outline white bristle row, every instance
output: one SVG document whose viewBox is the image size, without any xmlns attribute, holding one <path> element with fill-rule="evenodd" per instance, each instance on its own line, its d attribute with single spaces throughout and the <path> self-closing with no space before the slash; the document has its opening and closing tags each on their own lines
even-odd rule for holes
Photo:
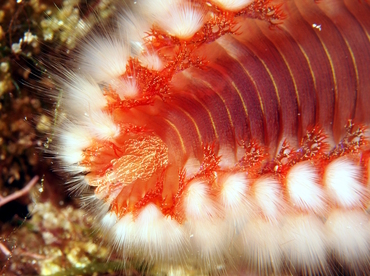
<svg viewBox="0 0 370 276">
<path fill-rule="evenodd" d="M 287 196 L 284 200 L 284 189 L 280 181 L 273 178 L 249 179 L 246 174 L 241 173 L 231 174 L 219 180 L 220 193 L 214 194 L 207 183 L 199 181 L 191 182 L 184 195 L 183 204 L 186 220 L 181 224 L 169 217 L 164 217 L 156 205 L 150 204 L 143 208 L 136 219 L 130 214 L 120 218 L 108 213 L 102 219 L 103 228 L 114 232 L 110 239 L 123 254 L 132 254 L 139 250 L 154 263 L 166 261 L 177 265 L 192 260 L 193 264 L 211 270 L 217 267 L 225 267 L 227 263 L 242 262 L 241 267 L 252 269 L 262 275 L 280 272 L 283 267 L 296 270 L 308 275 L 327 273 L 330 256 L 335 256 L 349 267 L 367 262 L 370 258 L 370 230 L 369 215 L 360 208 L 352 209 L 346 206 L 326 205 L 325 217 L 310 206 L 319 206 L 320 212 L 324 206 L 312 204 L 301 205 L 291 200 L 292 196 L 298 198 L 303 196 L 302 191 L 306 193 L 305 202 L 315 202 L 317 196 L 309 190 L 321 184 L 320 179 L 310 163 L 302 162 L 292 167 L 288 173 Z M 330 195 L 323 190 L 320 202 L 329 202 Z M 296 176 L 299 171 L 307 178 L 304 182 Z M 338 162 L 345 163 L 346 159 L 340 158 Z M 338 186 L 332 183 L 333 188 Z"/>
</svg>

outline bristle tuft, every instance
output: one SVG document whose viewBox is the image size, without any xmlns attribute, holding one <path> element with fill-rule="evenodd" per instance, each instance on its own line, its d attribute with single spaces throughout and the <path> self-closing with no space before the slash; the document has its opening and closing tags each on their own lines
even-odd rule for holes
<svg viewBox="0 0 370 276">
<path fill-rule="evenodd" d="M 292 205 L 296 206 L 302 210 L 311 210 L 315 212 L 320 213 L 324 210 L 325 206 L 324 192 L 320 187 L 318 183 L 319 177 L 314 168 L 309 162 L 301 162 L 292 167 L 288 173 L 286 179 L 286 183 Z"/>
<path fill-rule="evenodd" d="M 284 204 L 281 199 L 281 195 L 282 191 L 281 186 L 279 182 L 272 178 L 262 178 L 264 179 L 259 179 L 255 182 L 253 186 L 254 196 L 257 205 L 261 211 L 261 215 L 265 217 L 268 221 L 276 222 L 281 215 L 281 213 L 284 209 Z"/>
<path fill-rule="evenodd" d="M 94 78 L 98 82 L 107 82 L 124 74 L 126 70 L 126 65 L 130 50 L 126 45 L 126 41 L 119 34 L 115 34 L 112 36 L 100 37 L 96 36 L 88 40 L 81 54 L 81 58 L 80 65 L 84 72 Z"/>
<path fill-rule="evenodd" d="M 203 20 L 204 16 L 201 11 L 197 10 L 189 4 L 174 4 L 169 8 L 169 12 L 162 17 L 156 19 L 160 27 L 171 35 L 175 36 L 182 39 L 186 39 L 190 38 L 200 29 L 203 24 Z"/>
<path fill-rule="evenodd" d="M 358 207 L 362 206 L 365 194 L 365 189 L 363 185 L 359 181 L 361 174 L 361 168 L 353 163 L 351 160 L 344 158 L 339 159 L 335 160 L 328 165 L 325 171 L 324 180 L 324 184 L 330 197 L 334 204 L 336 204 L 344 208 L 349 208 Z"/>
</svg>

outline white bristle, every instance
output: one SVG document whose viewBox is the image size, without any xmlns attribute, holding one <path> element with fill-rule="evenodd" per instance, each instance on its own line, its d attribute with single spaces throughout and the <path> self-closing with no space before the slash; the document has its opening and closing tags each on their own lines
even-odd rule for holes
<svg viewBox="0 0 370 276">
<path fill-rule="evenodd" d="M 214 270 L 215 267 L 225 265 L 225 259 L 232 259 L 229 254 L 231 240 L 233 236 L 229 236 L 229 227 L 220 219 L 209 219 L 207 220 L 190 220 L 185 225 L 190 240 L 191 250 L 191 254 L 196 257 L 195 262 L 203 268 Z"/>
<path fill-rule="evenodd" d="M 201 28 L 203 24 L 203 20 L 204 16 L 202 12 L 196 9 L 189 4 L 171 4 L 170 8 L 168 13 L 160 17 L 156 17 L 156 21 L 162 29 L 166 31 L 171 35 L 175 36 L 182 39 L 186 39 L 190 38 Z"/>
<path fill-rule="evenodd" d="M 161 17 L 170 12 L 172 6 L 177 5 L 181 5 L 182 0 L 154 0 L 150 1 L 141 1 L 137 3 L 137 12 L 147 20 L 153 20 L 153 18 L 156 18 Z M 149 23 L 152 24 L 153 22 Z"/>
<path fill-rule="evenodd" d="M 329 240 L 330 248 L 336 255 L 340 262 L 344 262 L 349 266 L 355 269 L 361 262 L 368 263 L 370 259 L 370 245 L 369 216 L 362 210 L 350 210 L 346 211 L 340 210 L 334 210 L 329 216 L 325 224 Z"/>
<path fill-rule="evenodd" d="M 64 97 L 64 105 L 70 114 L 68 115 L 80 116 L 87 112 L 93 112 L 101 109 L 106 106 L 107 102 L 101 90 L 96 81 L 89 77 L 82 77 L 77 75 L 73 73 L 67 72 L 65 75 L 69 82 L 65 82 Z"/>
<path fill-rule="evenodd" d="M 199 160 L 193 157 L 189 157 L 184 166 L 185 174 L 186 172 L 186 177 L 189 177 L 193 175 L 198 172 L 200 167 L 200 163 Z"/>
<path fill-rule="evenodd" d="M 80 128 L 76 126 L 72 126 L 68 127 L 66 126 L 64 132 L 61 132 L 59 137 L 60 141 L 60 147 L 59 154 L 61 158 L 65 165 L 71 165 L 76 164 L 81 161 L 82 161 L 83 157 L 83 149 L 87 148 L 91 143 L 91 139 L 90 135 Z"/>
<path fill-rule="evenodd" d="M 106 140 L 111 139 L 115 137 L 119 134 L 120 128 L 113 121 L 110 115 L 102 111 L 93 111 L 95 112 L 86 113 L 85 116 L 84 121 L 84 125 L 91 135 L 93 135 L 98 139 L 102 140 Z"/>
<path fill-rule="evenodd" d="M 187 235 L 186 237 L 185 227 L 174 220 L 170 217 L 163 217 L 164 222 L 161 230 L 165 233 L 166 237 L 166 243 L 167 247 L 166 249 L 167 255 L 164 254 L 165 262 L 174 263 L 181 263 L 187 255 L 189 251 L 190 244 Z M 164 248 L 163 244 L 161 248 Z"/>
<path fill-rule="evenodd" d="M 89 39 L 85 45 L 81 54 L 81 58 L 80 65 L 82 70 L 87 74 L 93 77 L 98 83 L 103 82 L 107 82 L 125 73 L 127 60 L 129 55 L 129 48 L 125 45 L 126 41 L 118 34 L 111 35 L 108 35 L 104 37 L 95 36 Z"/>
<path fill-rule="evenodd" d="M 276 180 L 272 178 L 260 178 L 255 182 L 253 186 L 254 198 L 258 207 L 259 207 L 263 215 L 267 220 L 272 221 L 277 221 L 280 216 L 282 211 L 284 211 L 284 205 L 282 199 L 282 193 L 281 184 Z"/>
<path fill-rule="evenodd" d="M 104 232 L 109 232 L 114 226 L 117 223 L 118 219 L 118 218 L 115 213 L 111 212 L 109 212 L 105 214 L 101 220 L 101 226 Z"/>
<path fill-rule="evenodd" d="M 164 217 L 160 210 L 153 204 L 149 204 L 143 208 L 134 222 L 136 231 L 135 232 L 135 236 L 131 243 L 135 244 L 136 250 L 140 251 L 142 254 L 155 261 L 170 262 L 179 262 L 185 253 L 185 249 L 188 250 L 185 238 L 183 227 L 174 220 L 170 218 Z"/>
<path fill-rule="evenodd" d="M 137 97 L 139 94 L 139 89 L 137 85 L 136 81 L 133 77 L 129 79 L 115 79 L 110 82 L 112 89 L 116 91 L 116 92 L 119 96 L 121 100 L 127 99 L 131 99 Z"/>
<path fill-rule="evenodd" d="M 133 11 L 127 9 L 123 9 L 117 19 L 118 21 L 118 28 L 119 32 L 122 36 L 127 37 L 127 41 L 130 46 L 130 51 L 132 56 L 139 56 L 145 48 L 145 43 L 143 38 L 147 36 L 147 31 L 152 27 L 153 21 L 153 14 L 149 12 L 147 5 L 156 1 L 139 1 L 135 6 L 137 10 Z M 158 8 L 158 6 L 155 7 Z"/>
<path fill-rule="evenodd" d="M 237 11 L 243 8 L 244 8 L 253 2 L 255 0 L 212 0 L 213 3 L 222 8 L 228 10 L 233 11 Z"/>
<path fill-rule="evenodd" d="M 249 219 L 253 212 L 253 206 L 249 194 L 250 185 L 249 181 L 246 177 L 246 173 L 238 173 L 236 174 L 231 174 L 225 178 L 221 179 L 222 183 L 220 195 L 221 203 L 225 211 L 225 217 L 224 221 L 228 224 L 229 230 L 229 236 L 236 232 L 240 230 Z"/>
<path fill-rule="evenodd" d="M 237 241 L 236 247 L 239 247 L 239 251 L 243 258 L 244 266 L 250 267 L 258 273 L 258 275 L 266 275 L 275 274 L 279 275 L 279 271 L 282 264 L 281 235 L 280 225 L 277 223 L 268 221 L 263 218 L 257 218 L 252 220 L 245 226 L 240 235 L 242 241 Z"/>
<path fill-rule="evenodd" d="M 132 244 L 135 238 L 136 228 L 134 222 L 132 213 L 129 213 L 119 219 L 112 229 L 112 234 L 109 238 L 113 241 L 113 246 L 117 251 L 118 252 L 123 255 L 123 256 L 128 255 L 133 251 L 133 247 Z"/>
<path fill-rule="evenodd" d="M 153 53 L 145 53 L 139 57 L 141 64 L 149 69 L 159 71 L 163 69 L 164 65 L 160 57 L 157 55 Z"/>
<path fill-rule="evenodd" d="M 192 182 L 187 191 L 183 202 L 186 216 L 186 222 L 185 226 L 189 234 L 192 251 L 197 257 L 196 261 L 204 267 L 211 268 L 217 265 L 222 265 L 224 261 L 224 256 L 227 252 L 231 237 L 228 234 L 228 230 L 227 226 L 223 221 L 224 216 L 222 212 L 222 208 L 217 203 L 210 194 L 210 188 L 206 183 L 200 182 Z"/>
<path fill-rule="evenodd" d="M 190 185 L 187 191 L 184 201 L 184 205 L 185 211 L 187 218 L 192 219 L 200 220 L 204 219 L 207 220 L 212 217 L 216 217 L 219 215 L 219 211 L 218 206 L 214 199 L 211 198 L 210 193 L 210 189 L 206 183 L 202 182 L 194 182 L 190 184 Z"/>
<path fill-rule="evenodd" d="M 310 210 L 316 212 L 322 212 L 325 207 L 325 200 L 324 193 L 318 183 L 319 177 L 314 167 L 308 162 L 300 162 L 291 168 L 288 173 L 286 179 L 286 184 L 289 195 L 290 200 L 293 205 L 296 206 L 302 210 Z"/>
<path fill-rule="evenodd" d="M 238 209 L 239 205 L 244 205 L 249 188 L 249 181 L 246 177 L 246 173 L 239 173 L 237 174 L 233 174 L 224 179 L 222 184 L 221 193 L 221 200 L 226 209 Z"/>
<path fill-rule="evenodd" d="M 341 158 L 333 161 L 326 167 L 323 180 L 329 196 L 333 203 L 345 208 L 359 207 L 362 206 L 365 193 L 365 187 L 359 181 L 361 174 L 361 168 L 353 163 L 354 162 L 346 158 Z"/>
<path fill-rule="evenodd" d="M 303 274 L 310 275 L 317 273 L 324 272 L 326 265 L 327 246 L 324 228 L 324 224 L 314 215 L 302 215 L 292 215 L 287 218 L 284 224 L 282 231 L 281 247 L 286 257 L 288 265 L 291 266 L 297 270 L 301 270 Z"/>
</svg>

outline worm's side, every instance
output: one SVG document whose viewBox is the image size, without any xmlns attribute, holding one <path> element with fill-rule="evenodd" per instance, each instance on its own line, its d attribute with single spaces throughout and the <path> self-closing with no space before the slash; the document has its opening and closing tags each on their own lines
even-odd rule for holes
<svg viewBox="0 0 370 276">
<path fill-rule="evenodd" d="M 77 189 L 87 194 L 91 208 L 96 209 L 97 223 L 115 249 L 121 252 L 124 258 L 131 257 L 158 265 L 165 269 L 190 265 L 204 272 L 218 272 L 230 269 L 253 271 L 262 275 L 287 273 L 328 274 L 341 266 L 346 271 L 366 274 L 368 270 L 370 234 L 369 216 L 366 211 L 369 201 L 368 174 L 369 152 L 367 130 L 370 119 L 368 107 L 370 100 L 370 7 L 366 1 L 290 0 L 281 4 L 264 0 L 216 1 L 161 1 L 133 4 L 130 11 L 125 8 L 117 18 L 117 26 L 108 33 L 94 36 L 83 43 L 76 57 L 77 69 L 64 69 L 63 81 L 62 117 L 58 129 L 58 154 L 62 168 L 75 178 Z"/>
</svg>

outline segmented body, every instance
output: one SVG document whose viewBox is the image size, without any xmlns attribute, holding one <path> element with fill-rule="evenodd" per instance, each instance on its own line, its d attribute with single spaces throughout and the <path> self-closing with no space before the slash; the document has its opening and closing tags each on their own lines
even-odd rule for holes
<svg viewBox="0 0 370 276">
<path fill-rule="evenodd" d="M 247 1 L 240 7 L 228 1 L 160 2 L 159 15 L 139 3 L 129 20 L 120 20 L 127 30 L 129 43 L 138 32 L 143 40 L 139 41 L 143 50 L 140 54 L 133 55 L 117 33 L 106 35 L 103 40 L 91 40 L 81 58 L 81 73 L 67 72 L 62 105 L 66 118 L 60 129 L 59 153 L 62 165 L 76 177 L 83 189 L 88 190 L 98 209 L 99 224 L 113 246 L 126 257 L 137 256 L 164 268 L 191 265 L 205 272 L 233 269 L 256 272 L 262 275 L 273 273 L 329 274 L 335 261 L 353 273 L 366 273 L 369 256 L 370 226 L 366 210 L 369 200 L 368 173 L 369 150 L 366 128 L 369 122 L 370 84 L 370 8 L 368 3 L 359 1 L 328 1 L 294 0 L 284 2 L 281 7 L 272 1 Z M 138 30 L 139 20 L 147 20 L 146 36 Z M 189 22 L 189 26 L 182 28 L 175 25 Z"/>
</svg>

